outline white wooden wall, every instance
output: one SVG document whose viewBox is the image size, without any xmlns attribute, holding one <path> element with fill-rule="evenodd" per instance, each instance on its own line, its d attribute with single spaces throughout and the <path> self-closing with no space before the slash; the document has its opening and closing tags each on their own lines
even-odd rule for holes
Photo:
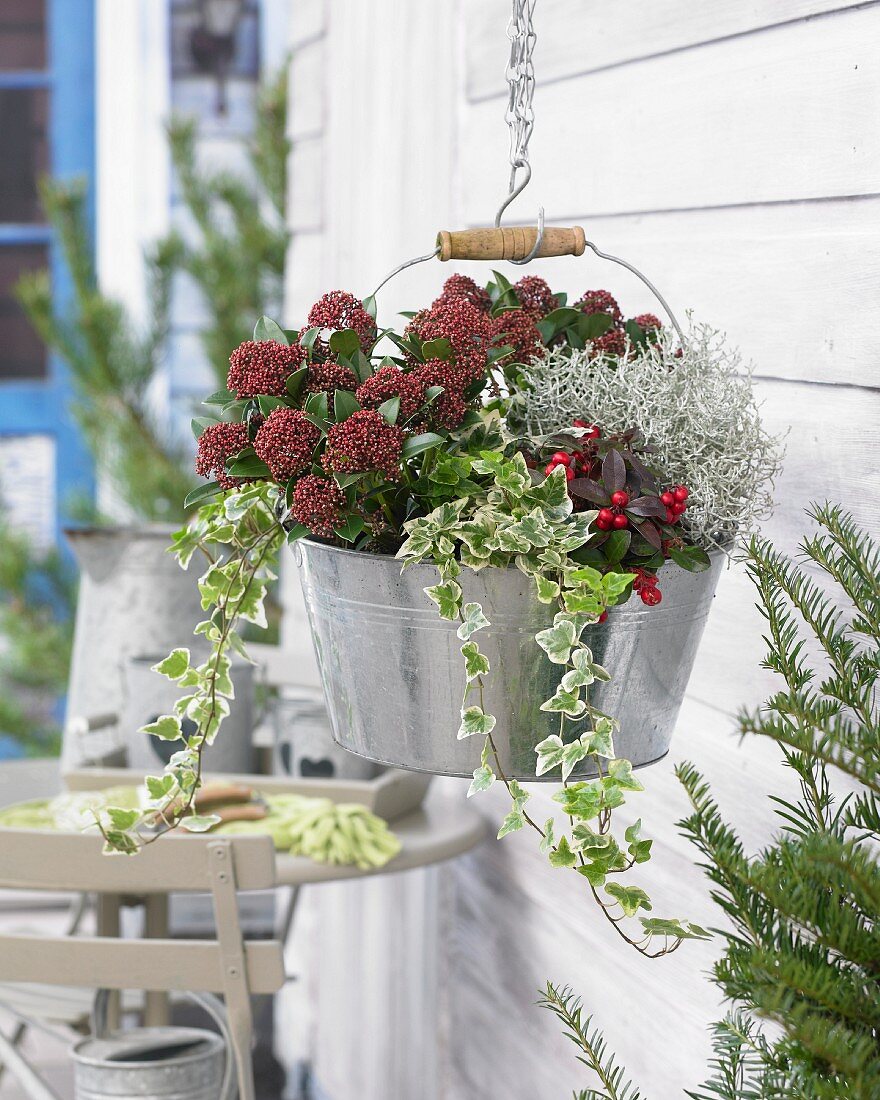
<svg viewBox="0 0 880 1100">
<path fill-rule="evenodd" d="M 554 221 L 583 223 L 593 241 L 645 268 L 678 308 L 724 329 L 755 363 L 766 423 L 788 433 L 787 456 L 767 534 L 792 551 L 804 529 L 802 510 L 811 499 L 839 500 L 873 531 L 880 529 L 878 314 L 880 283 L 880 4 L 816 0 L 718 0 L 710 5 L 668 0 L 540 0 L 537 9 L 537 124 L 532 144 L 533 184 L 516 206 L 516 220 L 532 221 L 541 202 Z M 555 1100 L 586 1084 L 553 1020 L 533 1006 L 545 978 L 575 985 L 648 1095 L 666 1100 L 700 1081 L 708 1050 L 707 1024 L 718 1014 L 717 995 L 704 976 L 714 948 L 694 945 L 661 962 L 646 962 L 613 939 L 569 876 L 552 873 L 524 835 L 492 844 L 448 869 L 394 883 L 337 888 L 308 940 L 323 965 L 308 985 L 318 1080 L 329 1097 Z M 293 222 L 286 320 L 294 324 L 322 290 L 338 287 L 365 294 L 398 261 L 430 250 L 436 229 L 489 223 L 506 186 L 505 89 L 507 0 L 297 0 L 293 4 Z M 670 758 L 644 776 L 649 789 L 634 807 L 657 839 L 645 880 L 657 910 L 712 921 L 706 886 L 673 822 L 687 809 L 672 771 L 674 761 L 690 757 L 708 773 L 726 810 L 756 846 L 773 821 L 763 792 L 785 782 L 771 748 L 733 739 L 731 713 L 764 697 L 772 680 L 759 670 L 761 623 L 742 569 L 734 568 L 722 580 Z M 533 264 L 560 289 L 610 288 L 630 314 L 653 306 L 640 284 L 620 270 L 584 257 Z M 429 300 L 449 271 L 430 263 L 400 277 L 379 300 L 384 314 Z M 376 927 L 400 928 L 401 912 L 425 934 L 377 935 Z M 364 1062 L 370 1050 L 409 1049 L 405 1058 Z M 435 920 L 423 921 L 424 899 L 443 898 Z M 501 798 L 480 804 L 490 818 L 503 812 Z M 389 1011 L 404 997 L 408 1013 Z"/>
</svg>

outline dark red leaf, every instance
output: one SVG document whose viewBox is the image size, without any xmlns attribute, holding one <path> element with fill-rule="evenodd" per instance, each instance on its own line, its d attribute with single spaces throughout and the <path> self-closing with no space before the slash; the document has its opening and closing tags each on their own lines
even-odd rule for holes
<svg viewBox="0 0 880 1100">
<path fill-rule="evenodd" d="M 640 517 L 648 517 L 653 516 L 661 519 L 665 519 L 666 513 L 666 509 L 658 497 L 650 495 L 645 495 L 634 498 L 626 507 L 626 511 Z"/>
<path fill-rule="evenodd" d="M 610 506 L 610 496 L 599 483 L 588 478 L 575 478 L 570 482 L 568 487 L 571 494 L 579 498 L 588 500 L 601 506 Z"/>
<path fill-rule="evenodd" d="M 635 521 L 634 519 L 633 524 L 638 531 L 647 542 L 657 549 L 661 549 L 662 545 L 661 537 L 657 529 L 653 523 L 649 521 Z"/>
<path fill-rule="evenodd" d="M 609 449 L 602 462 L 602 480 L 609 493 L 622 490 L 626 482 L 626 466 L 623 458 L 617 450 Z"/>
</svg>

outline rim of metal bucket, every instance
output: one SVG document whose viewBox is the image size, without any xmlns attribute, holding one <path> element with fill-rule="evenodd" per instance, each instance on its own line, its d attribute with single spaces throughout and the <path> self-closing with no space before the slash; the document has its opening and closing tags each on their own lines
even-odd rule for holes
<svg viewBox="0 0 880 1100">
<path fill-rule="evenodd" d="M 207 1054 L 212 1054 L 218 1051 L 225 1054 L 225 1043 L 221 1035 L 205 1028 L 170 1026 L 153 1028 L 149 1027 L 129 1029 L 119 1033 L 118 1037 L 122 1039 L 128 1036 L 155 1034 L 179 1035 L 183 1041 L 188 1035 L 206 1045 L 204 1049 L 192 1051 L 173 1058 L 174 1065 L 182 1065 L 203 1059 Z M 71 1055 L 81 1064 L 97 1067 L 110 1065 L 123 1069 L 134 1069 L 157 1068 L 162 1063 L 154 1059 L 127 1058 L 119 1060 L 90 1056 L 81 1052 L 81 1048 L 89 1044 L 109 1041 L 110 1037 L 86 1036 L 75 1043 L 71 1050 Z"/>
</svg>

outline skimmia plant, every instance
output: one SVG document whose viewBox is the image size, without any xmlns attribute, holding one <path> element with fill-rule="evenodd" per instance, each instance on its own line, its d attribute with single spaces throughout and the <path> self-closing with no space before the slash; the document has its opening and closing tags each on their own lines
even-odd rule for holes
<svg viewBox="0 0 880 1100">
<path fill-rule="evenodd" d="M 634 593 L 649 607 L 662 601 L 658 572 L 665 569 L 704 570 L 709 558 L 685 533 L 682 518 L 697 500 L 692 488 L 670 479 L 638 422 L 609 430 L 584 406 L 569 424 L 549 434 L 531 435 L 507 421 L 530 365 L 560 351 L 585 356 L 612 374 L 640 348 L 654 347 L 664 333 L 658 318 L 645 314 L 627 321 L 607 291 L 588 291 L 570 305 L 537 277 L 527 276 L 514 285 L 498 274 L 486 288 L 456 274 L 431 306 L 407 316 L 402 332 L 378 328 L 374 302 L 333 290 L 314 304 L 302 329 L 286 330 L 265 317 L 231 356 L 226 387 L 206 399 L 209 415 L 194 420 L 197 472 L 209 480 L 186 500 L 200 507 L 193 522 L 176 535 L 174 550 L 184 567 L 193 559 L 207 563 L 199 584 L 206 615 L 192 651 L 177 649 L 156 668 L 182 687 L 177 709 L 147 729 L 181 744 L 164 775 L 147 780 L 148 806 L 142 813 L 108 811 L 100 821 L 110 850 L 132 851 L 178 823 L 193 830 L 211 828 L 212 817 L 192 813 L 204 749 L 216 736 L 232 695 L 231 657 L 244 652 L 237 623 L 261 621 L 265 587 L 282 544 L 306 537 L 368 553 L 398 554 L 402 563 L 429 562 L 439 570 L 438 582 L 426 590 L 444 618 L 459 622 L 464 686 L 459 735 L 483 737 L 484 750 L 469 793 L 504 782 L 513 802 L 500 834 L 534 828 L 552 865 L 575 871 L 620 935 L 647 955 L 663 955 L 703 930 L 680 920 L 654 918 L 648 896 L 627 874 L 651 854 L 638 822 L 614 834 L 611 817 L 640 786 L 629 761 L 614 756 L 615 719 L 591 703 L 590 686 L 614 675 L 597 663 L 583 639 L 584 630 Z M 494 717 L 485 710 L 484 688 L 492 672 L 478 642 L 488 621 L 485 609 L 462 598 L 460 572 L 485 568 L 519 568 L 547 608 L 547 625 L 534 639 L 559 677 L 541 710 L 558 718 L 558 728 L 536 746 L 535 776 L 558 776 L 560 813 L 571 821 L 565 830 L 532 820 L 524 787 L 501 772 L 493 744 Z M 642 920 L 638 933 L 627 931 L 630 916 Z M 197 727 L 184 740 L 184 718 Z"/>
</svg>

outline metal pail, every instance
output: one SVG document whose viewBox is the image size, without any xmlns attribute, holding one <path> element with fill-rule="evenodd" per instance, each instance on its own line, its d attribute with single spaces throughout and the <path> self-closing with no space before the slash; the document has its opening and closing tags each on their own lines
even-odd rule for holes
<svg viewBox="0 0 880 1100">
<path fill-rule="evenodd" d="M 75 1100 L 215 1100 L 220 1100 L 224 1093 L 225 1042 L 219 1035 L 203 1029 L 175 1027 L 139 1028 L 113 1033 L 103 1038 L 87 1038 L 76 1044 L 71 1053 L 75 1068 Z"/>
<path fill-rule="evenodd" d="M 465 678 L 456 624 L 442 619 L 422 588 L 438 582 L 435 568 L 422 564 L 401 571 L 401 563 L 390 557 L 344 550 L 302 539 L 294 547 L 334 737 L 343 748 L 377 762 L 438 774 L 469 776 L 479 765 L 483 738 L 456 739 Z M 591 703 L 620 721 L 614 751 L 638 766 L 659 760 L 667 751 L 725 556 L 716 552 L 709 570 L 694 575 L 670 564 L 661 572 L 662 604 L 648 608 L 636 598 L 610 612 L 607 622 L 588 628 L 582 638 L 612 675 L 612 682 L 592 686 Z M 558 716 L 540 711 L 540 704 L 555 692 L 562 670 L 548 660 L 533 638 L 536 632 L 551 624 L 554 610 L 536 600 L 533 582 L 515 568 L 463 571 L 459 579 L 466 601 L 479 601 L 492 625 L 477 636 L 492 666 L 486 684 L 485 709 L 498 719 L 493 736 L 505 775 L 524 781 L 535 781 L 535 744 L 558 730 Z"/>
</svg>

